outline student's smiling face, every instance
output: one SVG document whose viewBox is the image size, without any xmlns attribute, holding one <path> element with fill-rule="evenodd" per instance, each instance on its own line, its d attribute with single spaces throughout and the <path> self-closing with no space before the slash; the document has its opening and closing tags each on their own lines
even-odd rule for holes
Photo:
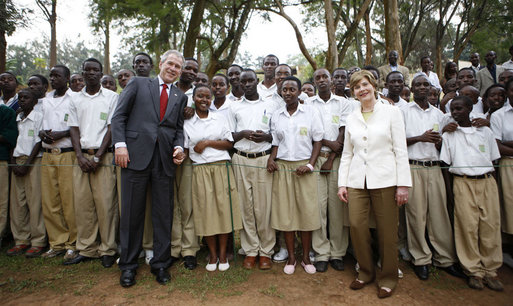
<svg viewBox="0 0 513 306">
<path fill-rule="evenodd" d="M 200 114 L 204 114 L 208 113 L 209 108 L 211 104 L 212 97 L 212 93 L 210 89 L 205 86 L 203 86 L 196 89 L 194 95 L 193 99 L 195 104 L 196 111 Z"/>
</svg>

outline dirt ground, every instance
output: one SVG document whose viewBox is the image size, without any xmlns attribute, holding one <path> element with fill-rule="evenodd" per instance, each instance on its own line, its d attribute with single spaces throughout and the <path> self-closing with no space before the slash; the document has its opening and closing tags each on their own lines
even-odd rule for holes
<svg viewBox="0 0 513 306">
<path fill-rule="evenodd" d="M 3 247 L 0 254 L 0 303 L 4 305 L 34 304 L 49 305 L 124 305 L 128 304 L 141 305 L 201 305 L 260 305 L 264 304 L 283 305 L 372 305 L 376 304 L 403 305 L 501 305 L 513 305 L 513 271 L 508 267 L 502 267 L 499 272 L 500 277 L 505 285 L 505 292 L 495 292 L 486 288 L 481 291 L 469 289 L 464 280 L 452 277 L 440 270 L 432 268 L 429 280 L 421 281 L 416 277 L 410 265 L 405 262 L 400 262 L 400 267 L 405 273 L 392 297 L 384 300 L 377 299 L 377 286 L 372 284 L 359 291 L 350 290 L 349 285 L 356 275 L 354 269 L 354 260 L 349 254 L 345 259 L 346 270 L 341 273 L 330 268 L 327 272 L 308 275 L 298 266 L 294 275 L 285 275 L 282 270 L 284 264 L 274 264 L 272 269 L 268 271 L 253 270 L 249 271 L 240 268 L 243 259 L 240 255 L 227 272 L 207 272 L 204 267 L 205 261 L 205 252 L 199 254 L 200 264 L 195 271 L 187 271 L 180 262 L 171 267 L 172 280 L 167 286 L 158 285 L 148 267 L 141 262 L 136 279 L 137 284 L 130 288 L 122 288 L 119 284 L 120 273 L 116 266 L 108 269 L 103 268 L 98 260 L 69 267 L 61 266 L 62 259 L 44 260 L 40 258 L 31 260 L 20 257 L 7 257 Z"/>
</svg>

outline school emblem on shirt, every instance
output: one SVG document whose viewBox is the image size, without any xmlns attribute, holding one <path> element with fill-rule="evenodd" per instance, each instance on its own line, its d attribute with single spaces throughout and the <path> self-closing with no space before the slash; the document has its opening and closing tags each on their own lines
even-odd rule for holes
<svg viewBox="0 0 513 306">
<path fill-rule="evenodd" d="M 68 120 L 68 116 L 70 115 L 66 114 L 65 113 L 64 120 L 66 123 Z"/>
<path fill-rule="evenodd" d="M 437 123 L 433 124 L 433 128 L 431 129 L 435 132 L 439 132 L 439 125 L 440 124 Z"/>
<path fill-rule="evenodd" d="M 307 136 L 307 128 L 305 127 L 300 127 L 300 133 L 298 133 L 302 136 Z"/>
<path fill-rule="evenodd" d="M 265 115 L 263 115 L 262 119 L 262 123 L 267 125 L 269 121 L 269 117 Z"/>
<path fill-rule="evenodd" d="M 100 117 L 101 120 L 107 120 L 107 113 L 101 112 Z"/>
<path fill-rule="evenodd" d="M 30 137 L 34 137 L 34 130 L 33 129 L 29 129 L 28 132 L 28 136 Z"/>
<path fill-rule="evenodd" d="M 481 145 L 483 144 L 479 145 L 479 150 L 484 153 L 485 151 L 485 145 Z"/>
<path fill-rule="evenodd" d="M 335 115 L 333 115 L 332 118 L 332 123 L 337 124 L 339 124 L 340 118 L 339 116 Z"/>
</svg>

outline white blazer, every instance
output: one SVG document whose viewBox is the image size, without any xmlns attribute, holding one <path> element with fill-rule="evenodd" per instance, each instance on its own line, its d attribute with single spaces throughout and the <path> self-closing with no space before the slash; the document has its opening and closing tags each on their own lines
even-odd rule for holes
<svg viewBox="0 0 513 306">
<path fill-rule="evenodd" d="M 365 121 L 361 113 L 361 108 L 356 108 L 347 118 L 345 132 L 344 146 L 339 169 L 338 186 L 363 189 L 365 185 L 369 189 L 384 188 L 394 186 L 412 186 L 406 141 L 405 130 L 402 114 L 398 107 L 379 103 L 375 103 L 373 114 Z"/>
</svg>

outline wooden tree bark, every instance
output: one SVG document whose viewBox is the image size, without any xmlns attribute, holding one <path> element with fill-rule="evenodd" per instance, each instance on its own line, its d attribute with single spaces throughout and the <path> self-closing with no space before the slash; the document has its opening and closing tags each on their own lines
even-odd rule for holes
<svg viewBox="0 0 513 306">
<path fill-rule="evenodd" d="M 443 1 L 439 1 L 438 11 L 439 17 L 435 33 L 435 51 L 436 49 L 435 64 L 436 72 L 440 80 L 444 79 L 443 78 L 443 74 L 442 55 L 443 44 L 442 40 L 445 34 L 447 28 L 455 14 L 459 4 L 461 0 L 457 0 L 454 4 L 454 2 L 450 0 Z"/>
<path fill-rule="evenodd" d="M 332 71 L 338 67 L 337 45 L 336 38 L 336 27 L 334 18 L 333 13 L 333 7 L 331 1 L 333 0 L 324 0 L 324 6 L 326 25 L 326 29 L 328 41 L 328 49 L 326 54 L 326 58 L 325 67 L 328 71 Z"/>
<path fill-rule="evenodd" d="M 48 0 L 36 0 L 36 3 L 41 10 L 47 21 L 49 22 L 51 30 L 50 41 L 50 56 L 49 67 L 55 66 L 57 62 L 57 49 L 56 26 L 57 14 L 56 12 L 57 0 L 52 0 L 48 4 Z M 51 5 L 50 9 L 46 6 L 50 4 Z"/>
<path fill-rule="evenodd" d="M 104 51 L 104 59 L 103 70 L 104 74 L 113 74 L 111 73 L 110 52 L 110 22 L 109 20 L 105 20 L 105 28 L 104 32 L 105 36 Z"/>
<path fill-rule="evenodd" d="M 338 59 L 338 63 L 342 64 L 346 53 L 358 28 L 359 23 L 363 17 L 367 9 L 371 3 L 371 0 L 365 0 L 361 5 L 359 9 L 358 13 L 354 18 L 353 22 L 349 25 L 347 30 L 343 36 L 343 37 L 339 42 L 337 46 L 339 50 Z"/>
<path fill-rule="evenodd" d="M 366 44 L 366 48 L 365 65 L 371 65 L 372 55 L 373 50 L 372 41 L 372 37 L 370 25 L 370 10 L 371 6 L 366 10 L 364 18 L 365 24 Z"/>
<path fill-rule="evenodd" d="M 183 53 L 184 57 L 194 57 L 197 40 L 200 33 L 202 21 L 203 21 L 203 15 L 205 10 L 206 4 L 206 0 L 197 0 L 194 5 L 189 22 L 186 34 Z"/>
<path fill-rule="evenodd" d="M 385 36 L 386 52 L 387 54 L 391 51 L 396 49 L 399 54 L 399 63 L 403 63 L 401 40 L 399 28 L 399 22 L 398 7 L 397 0 L 384 0 L 385 24 Z"/>
</svg>

